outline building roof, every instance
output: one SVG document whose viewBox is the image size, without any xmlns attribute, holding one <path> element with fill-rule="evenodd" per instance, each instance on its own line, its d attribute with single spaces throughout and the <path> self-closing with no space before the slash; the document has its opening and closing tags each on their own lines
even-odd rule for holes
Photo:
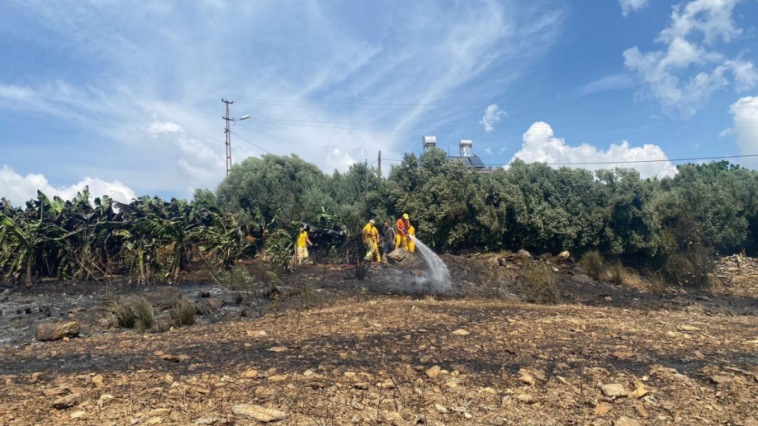
<svg viewBox="0 0 758 426">
<path fill-rule="evenodd" d="M 462 160 L 466 166 L 478 170 L 486 170 L 487 168 L 481 159 L 481 158 L 475 155 L 468 157 L 454 156 L 449 158 Z"/>
</svg>

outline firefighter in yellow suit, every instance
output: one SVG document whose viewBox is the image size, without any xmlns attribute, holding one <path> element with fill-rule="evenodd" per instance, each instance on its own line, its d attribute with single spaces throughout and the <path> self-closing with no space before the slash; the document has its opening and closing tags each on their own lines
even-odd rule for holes
<svg viewBox="0 0 758 426">
<path fill-rule="evenodd" d="M 396 250 L 401 247 L 406 250 L 410 251 L 409 243 L 411 239 L 408 237 L 410 228 L 409 216 L 406 212 L 397 222 L 396 225 L 397 229 L 396 246 Z"/>
<path fill-rule="evenodd" d="M 370 261 L 375 257 L 377 262 L 381 262 L 381 259 L 378 247 L 378 231 L 375 225 L 375 221 L 372 219 L 363 229 L 363 241 L 366 246 L 367 252 L 365 260 Z"/>
<path fill-rule="evenodd" d="M 412 238 L 408 237 L 408 251 L 412 253 L 415 252 L 415 244 Z M 408 235 L 414 237 L 416 236 L 415 229 L 411 224 L 408 231 Z"/>
</svg>

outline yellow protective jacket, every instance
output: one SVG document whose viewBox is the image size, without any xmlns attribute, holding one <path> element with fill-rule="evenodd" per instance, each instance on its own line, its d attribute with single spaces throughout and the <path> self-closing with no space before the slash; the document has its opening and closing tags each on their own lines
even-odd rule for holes
<svg viewBox="0 0 758 426">
<path fill-rule="evenodd" d="M 378 242 L 378 230 L 373 224 L 369 223 L 363 228 L 363 241 L 369 241 Z"/>
</svg>

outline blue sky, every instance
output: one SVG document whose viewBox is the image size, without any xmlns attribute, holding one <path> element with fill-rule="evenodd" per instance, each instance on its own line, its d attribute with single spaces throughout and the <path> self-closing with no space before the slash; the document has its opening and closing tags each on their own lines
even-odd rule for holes
<svg viewBox="0 0 758 426">
<path fill-rule="evenodd" d="M 68 198 L 87 184 L 96 195 L 109 194 L 123 201 L 135 195 L 189 196 L 194 188 L 214 188 L 224 178 L 223 98 L 234 100 L 233 116 L 252 115 L 232 128 L 234 161 L 261 153 L 296 154 L 328 171 L 345 170 L 352 162 L 373 161 L 381 149 L 386 167 L 407 152 L 420 152 L 423 135 L 436 135 L 439 147 L 456 153 L 459 139 L 473 139 L 475 152 L 489 164 L 507 164 L 515 158 L 552 163 L 601 162 L 758 154 L 758 54 L 756 47 L 757 0 L 620 0 L 588 1 L 548 0 L 374 1 L 322 0 L 230 1 L 8 0 L 0 4 L 0 194 L 16 203 L 34 196 L 36 189 Z M 675 162 L 632 164 L 645 176 L 675 174 Z"/>
</svg>

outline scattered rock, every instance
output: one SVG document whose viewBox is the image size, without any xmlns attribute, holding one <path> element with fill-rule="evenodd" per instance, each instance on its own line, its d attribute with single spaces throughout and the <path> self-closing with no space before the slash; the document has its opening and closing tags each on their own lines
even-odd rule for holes
<svg viewBox="0 0 758 426">
<path fill-rule="evenodd" d="M 752 417 L 749 417 L 744 420 L 744 426 L 758 426 L 758 420 Z"/>
<path fill-rule="evenodd" d="M 270 352 L 274 352 L 279 353 L 288 351 L 288 347 L 276 346 L 275 347 L 268 348 Z"/>
<path fill-rule="evenodd" d="M 148 412 L 146 416 L 153 417 L 160 417 L 167 416 L 171 413 L 171 409 L 165 408 L 157 408 L 159 409 L 154 409 Z"/>
<path fill-rule="evenodd" d="M 246 332 L 247 337 L 260 338 L 268 336 L 268 332 L 261 330 L 258 331 L 248 330 Z"/>
<path fill-rule="evenodd" d="M 78 411 L 71 413 L 70 418 L 75 419 L 80 418 L 86 416 L 87 413 L 84 411 Z"/>
<path fill-rule="evenodd" d="M 38 381 L 42 373 L 38 372 L 36 372 L 32 374 L 30 378 L 30 383 L 34 384 L 35 383 Z"/>
<path fill-rule="evenodd" d="M 395 250 L 390 253 L 386 256 L 387 261 L 391 264 L 396 265 L 401 265 L 407 262 L 411 258 L 412 254 L 405 250 Z"/>
<path fill-rule="evenodd" d="M 196 304 L 196 313 L 200 315 L 204 315 L 212 313 L 220 309 L 225 306 L 225 302 L 217 298 L 211 298 L 198 300 Z"/>
<path fill-rule="evenodd" d="M 532 255 L 527 251 L 523 249 L 522 249 L 517 252 L 518 256 L 524 259 L 531 259 L 532 257 Z"/>
<path fill-rule="evenodd" d="M 649 414 L 642 404 L 640 403 L 635 406 L 635 409 L 640 416 L 644 418 L 645 418 L 649 417 Z M 754 426 L 758 426 L 758 423 L 757 425 Z"/>
<path fill-rule="evenodd" d="M 602 391 L 606 396 L 613 397 L 624 397 L 628 395 L 628 393 L 625 389 L 623 385 L 619 384 L 608 384 L 601 387 Z"/>
<path fill-rule="evenodd" d="M 225 307 L 225 302 L 217 298 L 209 298 L 207 300 L 207 304 L 214 310 L 216 310 L 221 309 L 224 305 Z"/>
<path fill-rule="evenodd" d="M 533 387 L 535 385 L 535 381 L 534 377 L 530 374 L 523 372 L 519 378 L 519 382 L 520 381 Z"/>
<path fill-rule="evenodd" d="M 442 414 L 447 414 L 448 412 L 447 408 L 437 403 L 436 405 L 435 403 L 435 407 L 438 412 Z"/>
<path fill-rule="evenodd" d="M 92 384 L 93 384 L 98 388 L 103 388 L 104 386 L 103 380 L 104 380 L 103 376 L 98 374 L 91 379 Z"/>
<path fill-rule="evenodd" d="M 633 398 L 640 399 L 647 395 L 650 392 L 643 386 L 639 386 L 633 391 L 631 395 Z"/>
<path fill-rule="evenodd" d="M 181 299 L 182 295 L 177 287 L 173 286 L 163 286 L 143 292 L 142 296 L 152 305 L 155 312 L 160 312 L 165 311 L 173 307 L 175 303 Z"/>
<path fill-rule="evenodd" d="M 215 425 L 219 423 L 222 419 L 218 417 L 204 417 L 198 419 L 193 423 L 196 425 Z"/>
<path fill-rule="evenodd" d="M 435 378 L 439 376 L 441 369 L 439 366 L 435 365 L 429 369 L 425 372 L 426 375 L 431 378 Z"/>
<path fill-rule="evenodd" d="M 564 260 L 568 259 L 570 256 L 570 252 L 568 251 L 563 251 L 556 256 L 557 259 Z"/>
<path fill-rule="evenodd" d="M 187 355 L 181 354 L 183 355 L 179 355 L 161 354 L 160 358 L 166 361 L 173 362 L 177 362 L 175 363 L 186 361 L 190 359 L 191 359 L 191 357 Z"/>
<path fill-rule="evenodd" d="M 66 396 L 61 397 L 55 400 L 52 404 L 53 408 L 59 409 L 63 409 L 72 407 L 84 401 L 84 396 L 78 393 L 74 393 Z"/>
<path fill-rule="evenodd" d="M 242 374 L 242 377 L 247 378 L 253 378 L 257 377 L 258 373 L 258 371 L 254 369 L 249 369 Z"/>
<path fill-rule="evenodd" d="M 61 340 L 65 338 L 71 338 L 79 336 L 81 328 L 78 322 L 74 321 L 67 321 L 69 322 L 47 323 L 42 323 L 38 325 L 36 335 L 37 341 L 54 341 Z"/>
<path fill-rule="evenodd" d="M 629 359 L 635 357 L 635 353 L 630 351 L 620 351 L 613 353 L 613 356 L 618 359 L 624 360 L 625 359 Z"/>
<path fill-rule="evenodd" d="M 521 402 L 524 403 L 530 404 L 534 402 L 534 398 L 529 394 L 519 394 L 516 399 Z"/>
<path fill-rule="evenodd" d="M 614 423 L 614 426 L 641 426 L 641 424 L 637 421 L 636 420 L 625 417 L 621 416 L 623 417 L 618 418 Z"/>
<path fill-rule="evenodd" d="M 717 385 L 724 385 L 729 383 L 733 380 L 730 376 L 715 375 L 710 377 L 710 380 Z"/>
<path fill-rule="evenodd" d="M 453 335 L 462 336 L 466 336 L 470 334 L 469 332 L 463 329 L 458 329 L 452 332 Z"/>
<path fill-rule="evenodd" d="M 612 409 L 613 408 L 610 404 L 606 403 L 601 403 L 594 409 L 593 414 L 598 417 L 602 417 L 609 413 Z"/>
<path fill-rule="evenodd" d="M 287 418 L 287 413 L 277 410 L 256 405 L 241 404 L 233 406 L 232 410 L 235 415 L 249 417 L 261 422 L 266 423 L 279 421 Z"/>
<path fill-rule="evenodd" d="M 69 392 L 67 387 L 59 387 L 57 388 L 47 389 L 43 389 L 42 391 L 43 395 L 49 397 L 63 395 Z"/>
</svg>

